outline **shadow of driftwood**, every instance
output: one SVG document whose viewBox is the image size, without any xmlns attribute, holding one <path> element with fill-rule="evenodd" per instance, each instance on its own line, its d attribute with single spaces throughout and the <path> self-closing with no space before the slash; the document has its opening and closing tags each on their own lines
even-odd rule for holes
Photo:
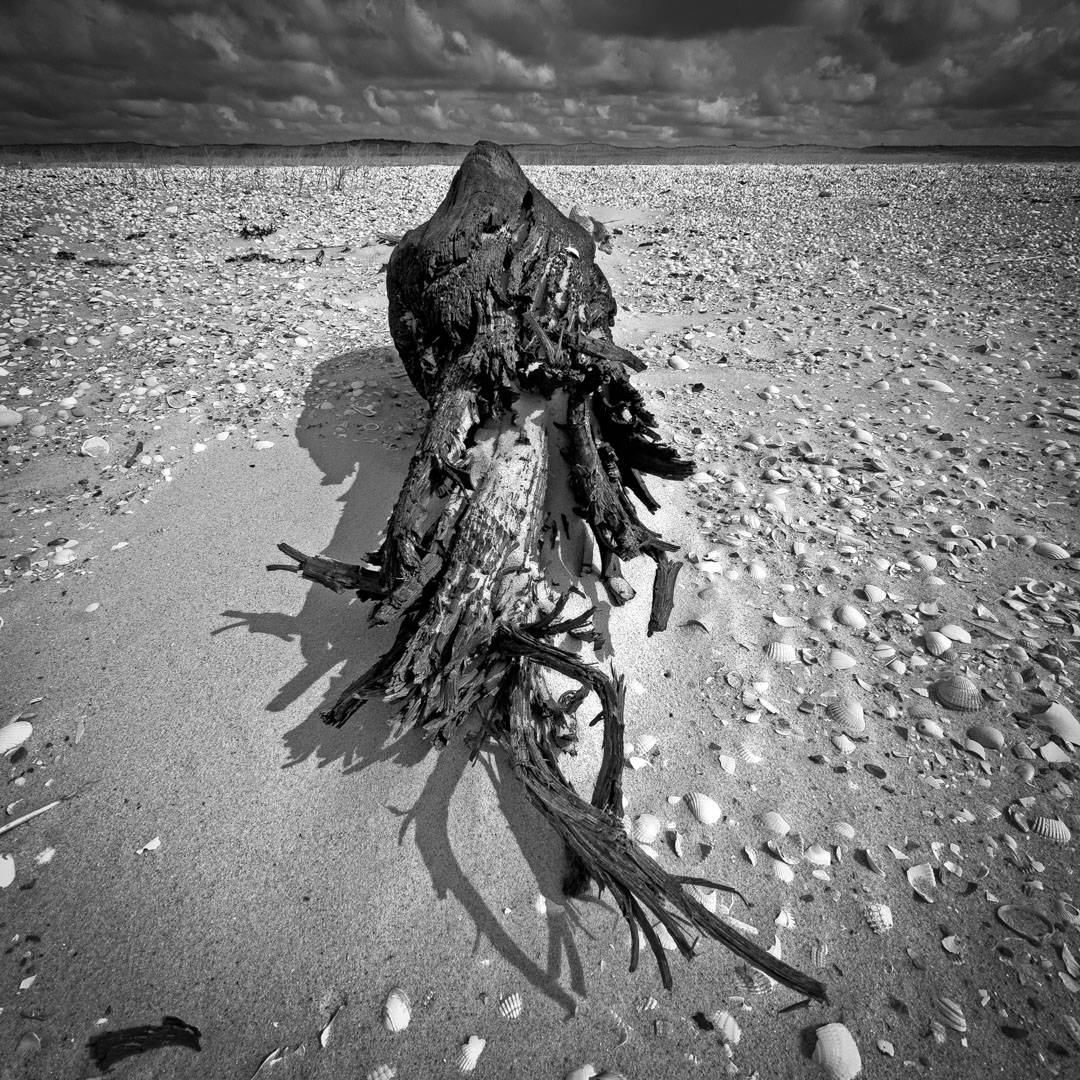
<svg viewBox="0 0 1080 1080">
<path fill-rule="evenodd" d="M 515 942 L 454 855 L 450 837 L 451 800 L 470 757 L 461 738 L 439 752 L 414 731 L 387 745 L 394 712 L 384 702 L 370 702 L 340 730 L 323 724 L 320 713 L 391 644 L 395 627 L 371 629 L 367 624 L 368 605 L 312 583 L 299 613 L 225 611 L 222 615 L 237 620 L 214 633 L 240 628 L 299 641 L 304 666 L 280 686 L 267 704 L 268 711 L 283 711 L 339 666 L 319 707 L 285 736 L 289 754 L 286 769 L 315 758 L 321 768 L 339 761 L 345 774 L 356 774 L 384 761 L 403 766 L 416 765 L 430 752 L 438 758 L 416 803 L 408 808 L 389 807 L 400 817 L 399 844 L 406 843 L 409 826 L 439 898 L 455 897 L 495 949 L 541 992 L 571 1012 L 576 1002 L 562 984 L 564 957 L 572 990 L 585 994 L 584 972 L 574 941 L 570 908 L 549 904 L 547 962 L 542 968 Z M 330 543 L 321 554 L 355 563 L 378 546 L 378 533 L 386 521 L 403 478 L 415 437 L 399 433 L 396 447 L 384 445 L 398 427 L 419 427 L 427 408 L 399 377 L 400 364 L 392 350 L 367 348 L 329 359 L 314 369 L 297 430 L 298 441 L 323 473 L 323 484 L 339 484 L 355 473 L 352 483 L 340 499 L 344 508 Z M 525 797 L 501 751 L 494 747 L 481 751 L 478 760 L 490 778 L 498 803 L 544 897 L 560 898 L 564 855 L 560 841 Z M 327 409 L 323 403 L 356 380 L 365 380 L 364 399 L 380 401 L 372 419 L 354 413 L 343 432 L 342 408 Z M 394 424 L 394 413 L 410 423 Z"/>
</svg>

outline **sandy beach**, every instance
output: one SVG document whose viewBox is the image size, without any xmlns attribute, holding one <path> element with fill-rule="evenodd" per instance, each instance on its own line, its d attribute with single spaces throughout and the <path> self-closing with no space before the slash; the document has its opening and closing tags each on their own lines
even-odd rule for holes
<svg viewBox="0 0 1080 1080">
<path fill-rule="evenodd" d="M 673 955 L 674 991 L 664 991 L 650 955 L 629 974 L 629 935 L 609 897 L 563 897 L 564 851 L 493 748 L 434 750 L 416 733 L 390 741 L 391 706 L 371 703 L 339 731 L 318 716 L 389 645 L 394 628 L 369 629 L 366 605 L 267 566 L 280 542 L 354 562 L 376 546 L 426 416 L 392 349 L 386 321 L 384 241 L 430 216 L 454 173 L 447 167 L 357 169 L 339 191 L 321 170 L 261 169 L 6 169 L 0 174 L 0 421 L 0 530 L 3 717 L 33 730 L 3 757 L 4 824 L 57 799 L 60 805 L 0 835 L 13 878 L 0 892 L 0 1078 L 103 1076 L 88 1047 L 96 1035 L 176 1017 L 200 1030 L 200 1050 L 173 1046 L 126 1058 L 107 1071 L 118 1077 L 338 1078 L 458 1076 L 457 1054 L 472 1035 L 487 1040 L 475 1077 L 559 1079 L 586 1062 L 634 1080 L 745 1075 L 767 1080 L 828 1075 L 811 1059 L 817 1027 L 842 1021 L 856 1039 L 865 1077 L 1080 1076 L 1080 889 L 1076 876 L 1080 541 L 1079 166 L 906 164 L 536 167 L 528 175 L 564 212 L 577 202 L 615 231 L 613 253 L 598 257 L 620 305 L 614 339 L 649 362 L 636 381 L 665 434 L 699 469 L 689 482 L 654 484 L 663 509 L 652 522 L 686 558 L 669 631 L 646 637 L 651 564 L 627 568 L 638 599 L 606 614 L 616 667 L 628 678 L 626 812 L 662 820 L 654 854 L 668 870 L 724 881 L 747 897 L 730 914 L 829 987 L 830 1004 L 801 1007 L 788 989 L 750 987 L 720 945 L 705 940 L 691 963 Z M 394 986 L 412 1002 L 408 1028 L 387 1032 L 379 1011 Z M 601 753 L 595 729 L 568 770 L 588 791 Z M 695 821 L 683 796 L 707 792 L 725 812 L 713 827 Z M 520 993 L 523 1015 L 506 1020 L 498 1004 Z M 725 1011 L 739 1028 L 726 1042 L 716 1025 Z"/>
</svg>

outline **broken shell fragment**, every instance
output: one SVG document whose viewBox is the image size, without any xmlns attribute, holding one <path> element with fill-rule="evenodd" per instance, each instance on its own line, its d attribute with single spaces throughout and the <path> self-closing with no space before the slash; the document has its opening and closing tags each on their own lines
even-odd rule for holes
<svg viewBox="0 0 1080 1080">
<path fill-rule="evenodd" d="M 722 1041 L 736 1046 L 741 1038 L 741 1029 L 733 1016 L 726 1011 L 719 1011 L 709 1017 Z"/>
<path fill-rule="evenodd" d="M 960 1006 L 950 999 L 945 997 L 936 997 L 934 1001 L 938 1012 L 944 1022 L 955 1031 L 962 1033 L 967 1031 L 966 1019 Z"/>
<path fill-rule="evenodd" d="M 769 658 L 775 662 L 789 664 L 798 662 L 799 658 L 798 652 L 794 646 L 789 643 L 781 641 L 774 641 L 767 644 L 764 651 Z"/>
<path fill-rule="evenodd" d="M 1041 836 L 1059 844 L 1068 844 L 1071 840 L 1071 831 L 1065 822 L 1058 818 L 1053 818 L 1042 816 L 1037 816 L 1032 823 L 1032 831 Z"/>
<path fill-rule="evenodd" d="M 502 1018 L 510 1020 L 517 1019 L 521 1017 L 523 1010 L 523 1002 L 521 996 L 518 992 L 512 992 L 501 999 L 498 1006 L 498 1013 Z"/>
<path fill-rule="evenodd" d="M 12 751 L 30 738 L 33 730 L 31 723 L 21 720 L 17 720 L 0 727 L 0 755 L 6 754 Z"/>
<path fill-rule="evenodd" d="M 747 965 L 743 965 L 735 969 L 734 978 L 739 990 L 744 993 L 752 995 L 763 995 L 770 992 L 776 984 L 768 975 L 758 969 Z"/>
<path fill-rule="evenodd" d="M 382 1021 L 385 1028 L 392 1033 L 399 1033 L 409 1026 L 411 1018 L 411 1006 L 408 996 L 402 988 L 395 987 L 388 994 L 382 1009 Z"/>
<path fill-rule="evenodd" d="M 463 1045 L 455 1062 L 460 1072 L 470 1072 L 475 1069 L 480 1056 L 486 1046 L 486 1040 L 477 1036 L 470 1036 L 467 1043 Z"/>
<path fill-rule="evenodd" d="M 928 863 L 922 863 L 911 867 L 906 872 L 907 880 L 914 891 L 925 900 L 930 903 L 935 902 L 932 893 L 938 886 L 932 865 Z"/>
<path fill-rule="evenodd" d="M 720 821 L 722 814 L 720 806 L 708 795 L 698 792 L 691 792 L 685 796 L 685 802 L 696 819 L 701 823 L 707 825 L 713 825 Z"/>
<path fill-rule="evenodd" d="M 959 711 L 976 711 L 982 707 L 981 694 L 977 685 L 971 679 L 955 673 L 933 684 L 933 691 L 938 700 L 947 707 Z"/>
<path fill-rule="evenodd" d="M 831 1080 L 853 1080 L 862 1070 L 861 1056 L 853 1037 L 844 1024 L 832 1023 L 818 1028 L 816 1032 L 817 1041 L 813 1053 L 813 1060 L 824 1068 Z"/>
<path fill-rule="evenodd" d="M 93 436 L 82 443 L 80 449 L 81 453 L 96 460 L 101 460 L 107 457 L 110 453 L 110 446 L 107 440 L 99 436 Z"/>
<path fill-rule="evenodd" d="M 1054 924 L 1044 915 L 1035 909 L 1026 906 L 1006 904 L 998 907 L 996 911 L 997 918 L 1008 928 L 1026 940 L 1036 945 L 1043 945 L 1055 931 Z"/>
<path fill-rule="evenodd" d="M 1059 703 L 1052 703 L 1047 709 L 1040 713 L 1035 714 L 1034 718 L 1066 742 L 1074 744 L 1080 744 L 1080 724 L 1069 709 Z"/>
<path fill-rule="evenodd" d="M 767 830 L 779 836 L 786 836 L 790 830 L 790 826 L 782 816 L 777 811 L 767 811 L 760 816 L 760 822 Z"/>
<path fill-rule="evenodd" d="M 865 904 L 863 911 L 867 922 L 875 933 L 880 935 L 888 932 L 893 927 L 893 918 L 891 909 L 886 903 L 875 901 L 870 901 Z"/>
</svg>

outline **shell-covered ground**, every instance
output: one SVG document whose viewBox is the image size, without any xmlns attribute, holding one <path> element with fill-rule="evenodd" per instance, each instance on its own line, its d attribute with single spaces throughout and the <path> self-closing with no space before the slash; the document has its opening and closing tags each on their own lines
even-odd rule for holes
<svg viewBox="0 0 1080 1080">
<path fill-rule="evenodd" d="M 649 567 L 629 568 L 640 598 L 607 614 L 616 665 L 628 678 L 626 816 L 665 867 L 737 887 L 731 917 L 829 986 L 827 1006 L 760 983 L 710 941 L 689 964 L 674 956 L 675 991 L 664 992 L 650 956 L 630 975 L 628 933 L 607 897 L 569 902 L 559 893 L 563 853 L 494 752 L 469 767 L 465 745 L 436 754 L 418 736 L 387 744 L 389 707 L 370 706 L 337 732 L 317 714 L 389 641 L 367 629 L 363 605 L 265 567 L 279 541 L 353 561 L 375 545 L 425 417 L 388 340 L 382 240 L 428 217 L 445 193 L 453 169 L 6 169 L 0 176 L 0 591 L 4 810 L 0 818 L 0 1077 L 94 1077 L 109 1066 L 101 1036 L 178 1017 L 187 1026 L 134 1035 L 115 1076 L 451 1077 L 470 1038 L 480 1077 L 559 1078 L 585 1063 L 636 1080 L 693 1076 L 825 1077 L 813 1055 L 817 1028 L 841 1022 L 855 1039 L 865 1076 L 1080 1075 L 1080 884 L 1076 879 L 1080 642 L 1080 168 L 1074 165 L 816 165 L 537 167 L 529 175 L 565 211 L 577 202 L 615 231 L 613 253 L 599 257 L 620 304 L 615 339 L 649 360 L 639 384 L 667 436 L 698 464 L 690 482 L 655 485 L 664 507 L 654 523 L 687 554 L 670 630 L 646 639 Z M 395 987 L 408 999 L 406 1028 L 388 1032 L 380 1010 Z M 600 756 L 594 731 L 569 769 L 587 788 Z"/>
</svg>

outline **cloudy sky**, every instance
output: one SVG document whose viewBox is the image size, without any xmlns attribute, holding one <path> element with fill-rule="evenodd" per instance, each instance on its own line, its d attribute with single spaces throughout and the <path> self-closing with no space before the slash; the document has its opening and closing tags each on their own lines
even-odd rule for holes
<svg viewBox="0 0 1080 1080">
<path fill-rule="evenodd" d="M 470 143 L 483 136 L 504 142 L 592 140 L 619 144 L 776 143 L 1080 143 L 1080 0 L 0 0 L 0 143 L 104 141 L 308 143 L 373 137 Z"/>
</svg>

